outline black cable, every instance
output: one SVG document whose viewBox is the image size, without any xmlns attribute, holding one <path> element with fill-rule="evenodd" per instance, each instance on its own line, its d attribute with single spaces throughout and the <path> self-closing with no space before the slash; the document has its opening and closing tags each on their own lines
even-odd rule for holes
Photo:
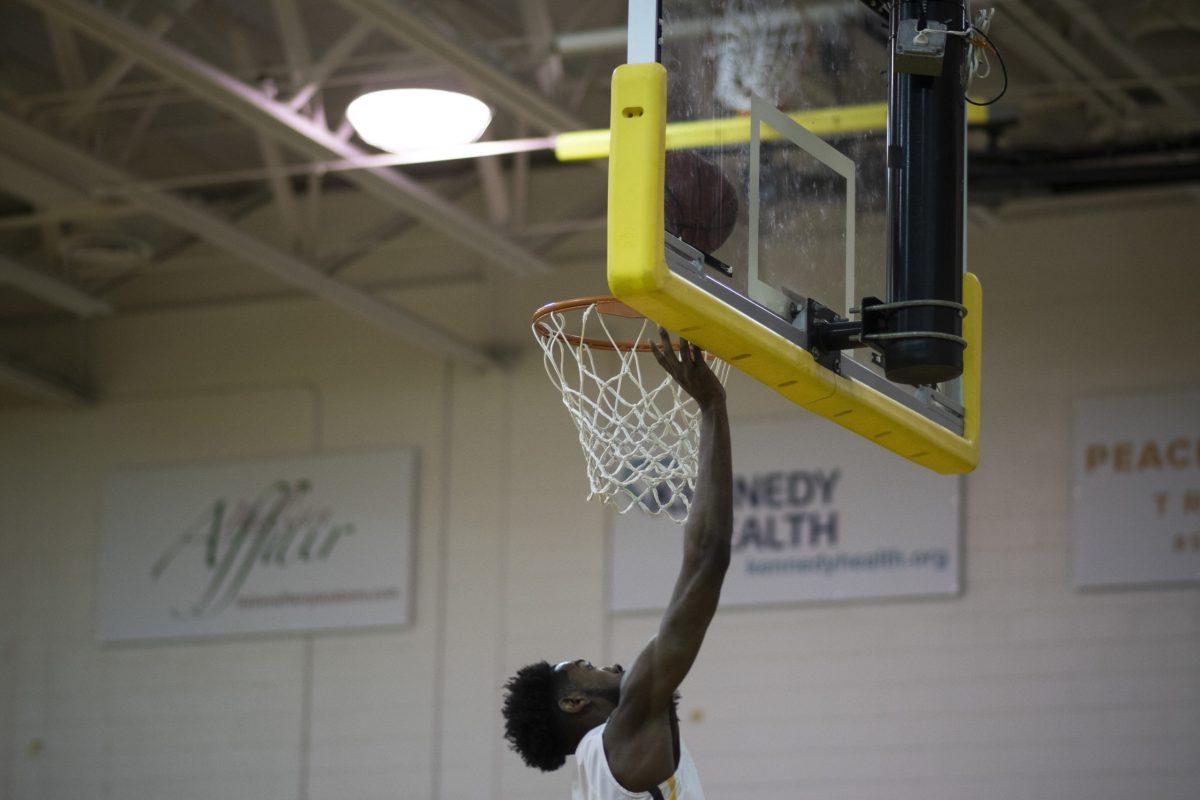
<svg viewBox="0 0 1200 800">
<path fill-rule="evenodd" d="M 977 102 L 965 96 L 966 102 L 978 106 L 990 106 L 1002 98 L 1007 91 L 1009 80 L 1006 65 L 1000 52 L 988 35 L 978 28 L 973 26 L 971 30 L 983 38 L 997 57 L 1003 74 L 1003 84 L 999 93 L 991 99 L 985 102 Z"/>
</svg>

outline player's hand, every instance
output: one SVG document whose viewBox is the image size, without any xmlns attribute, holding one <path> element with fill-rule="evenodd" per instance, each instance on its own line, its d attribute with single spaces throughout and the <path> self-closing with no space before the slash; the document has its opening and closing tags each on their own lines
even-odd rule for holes
<svg viewBox="0 0 1200 800">
<path fill-rule="evenodd" d="M 704 409 L 725 401 L 724 387 L 706 362 L 704 352 L 680 336 L 678 350 L 673 346 L 669 334 L 663 327 L 659 329 L 661 344 L 650 341 L 650 348 L 656 359 L 668 374 Z"/>
</svg>

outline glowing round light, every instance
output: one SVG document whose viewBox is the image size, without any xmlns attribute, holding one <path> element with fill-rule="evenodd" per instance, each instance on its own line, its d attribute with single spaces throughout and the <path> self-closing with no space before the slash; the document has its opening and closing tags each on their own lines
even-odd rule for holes
<svg viewBox="0 0 1200 800">
<path fill-rule="evenodd" d="M 347 117 L 358 135 L 369 144 L 386 151 L 397 153 L 428 147 L 463 144 L 476 141 L 483 135 L 492 118 L 491 109 L 479 99 L 459 93 L 432 89 L 392 89 L 372 92 L 356 98 L 347 108 Z"/>
</svg>

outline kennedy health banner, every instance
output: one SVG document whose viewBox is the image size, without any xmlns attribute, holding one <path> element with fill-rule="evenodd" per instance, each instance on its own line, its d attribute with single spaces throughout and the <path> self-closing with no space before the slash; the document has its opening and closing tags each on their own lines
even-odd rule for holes
<svg viewBox="0 0 1200 800">
<path fill-rule="evenodd" d="M 132 469 L 112 474 L 107 482 L 99 562 L 99 639 L 109 641 L 408 624 L 410 619 L 418 454 L 412 449 L 388 452 L 354 453 L 202 465 Z"/>
<path fill-rule="evenodd" d="M 1072 526 L 1074 584 L 1078 588 L 1164 584 L 1200 581 L 1200 390 L 1166 392 L 1155 395 L 1124 395 L 1078 399 L 1074 408 Z"/>
<path fill-rule="evenodd" d="M 953 595 L 960 591 L 960 477 L 936 475 L 819 418 L 793 417 L 732 423 L 734 494 L 733 559 L 722 592 L 722 606 L 809 602 L 886 597 Z M 681 561 L 683 528 L 664 518 L 635 511 L 613 515 L 610 608 L 614 612 L 663 609 L 668 601 Z"/>
</svg>

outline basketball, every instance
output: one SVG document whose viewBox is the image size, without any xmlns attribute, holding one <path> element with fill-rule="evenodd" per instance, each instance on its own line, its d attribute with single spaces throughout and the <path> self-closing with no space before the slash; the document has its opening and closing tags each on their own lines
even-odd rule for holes
<svg viewBox="0 0 1200 800">
<path fill-rule="evenodd" d="M 694 153 L 685 151 L 670 151 L 666 153 L 665 172 L 665 227 L 668 232 L 706 253 L 713 253 L 729 238 L 737 219 L 739 205 L 735 189 L 716 164 Z"/>
</svg>

